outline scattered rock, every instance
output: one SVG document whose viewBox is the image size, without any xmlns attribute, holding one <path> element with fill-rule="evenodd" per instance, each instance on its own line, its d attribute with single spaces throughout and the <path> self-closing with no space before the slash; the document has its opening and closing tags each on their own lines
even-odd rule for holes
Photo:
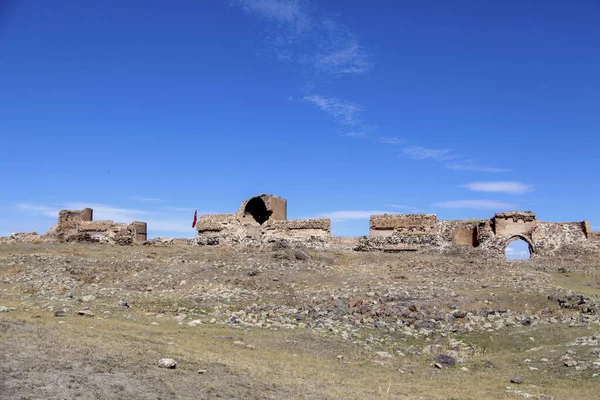
<svg viewBox="0 0 600 400">
<path fill-rule="evenodd" d="M 128 308 L 130 307 L 126 301 L 124 300 L 120 300 L 118 304 L 118 306 L 124 308 Z"/>
<path fill-rule="evenodd" d="M 454 366 L 456 362 L 455 358 L 449 355 L 445 354 L 440 354 L 436 356 L 435 361 L 443 366 Z"/>
<path fill-rule="evenodd" d="M 88 302 L 93 301 L 97 298 L 93 295 L 85 295 L 87 296 L 83 296 L 82 299 L 83 302 Z"/>
<path fill-rule="evenodd" d="M 199 374 L 207 374 L 208 371 L 204 369 L 201 369 L 196 372 Z"/>
<path fill-rule="evenodd" d="M 568 359 L 564 361 L 564 365 L 568 367 L 572 367 L 577 365 L 578 364 L 577 361 L 576 361 L 572 359 Z"/>
<path fill-rule="evenodd" d="M 511 383 L 520 384 L 523 382 L 522 377 L 518 376 L 516 376 L 510 379 L 510 381 Z"/>
<path fill-rule="evenodd" d="M 174 359 L 168 358 L 163 358 L 158 360 L 158 365 L 160 368 L 175 369 L 177 365 L 177 363 Z"/>
<path fill-rule="evenodd" d="M 379 357 L 389 359 L 393 358 L 393 355 L 390 353 L 389 352 L 379 351 L 380 352 L 376 352 L 376 353 Z"/>
<path fill-rule="evenodd" d="M 9 312 L 9 308 L 5 306 L 0 306 L 0 312 Z"/>
<path fill-rule="evenodd" d="M 309 257 L 304 251 L 300 250 L 296 250 L 294 253 L 295 258 L 298 260 L 305 261 L 309 259 Z"/>
<path fill-rule="evenodd" d="M 57 317 L 64 317 L 66 314 L 67 313 L 63 310 L 58 310 L 54 312 L 54 316 Z"/>
<path fill-rule="evenodd" d="M 94 313 L 90 310 L 84 309 L 80 310 L 77 310 L 76 313 L 81 316 L 90 317 L 94 317 Z"/>
</svg>

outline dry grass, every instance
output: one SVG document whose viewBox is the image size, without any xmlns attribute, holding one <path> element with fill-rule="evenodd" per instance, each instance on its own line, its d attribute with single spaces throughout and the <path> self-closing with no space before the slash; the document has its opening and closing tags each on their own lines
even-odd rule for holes
<svg viewBox="0 0 600 400">
<path fill-rule="evenodd" d="M 0 399 L 24 398 L 107 399 L 136 398 L 161 399 L 489 399 L 515 398 L 505 387 L 538 396 L 544 393 L 558 399 L 592 399 L 597 397 L 598 379 L 592 377 L 593 371 L 577 371 L 564 367 L 560 361 L 570 342 L 593 333 L 594 329 L 556 324 L 514 327 L 497 332 L 472 333 L 458 337 L 479 350 L 462 364 L 441 370 L 433 367 L 433 357 L 424 355 L 400 356 L 395 353 L 399 346 L 420 349 L 435 342 L 448 350 L 448 338 L 387 343 L 371 350 L 335 335 L 307 330 L 244 329 L 233 325 L 205 324 L 194 327 L 176 324 L 172 312 L 180 306 L 193 308 L 207 305 L 192 296 L 178 298 L 179 280 L 187 279 L 187 287 L 207 281 L 266 293 L 263 300 L 297 307 L 308 287 L 325 293 L 351 284 L 363 293 L 372 287 L 433 286 L 443 280 L 469 283 L 456 286 L 456 297 L 440 300 L 440 308 L 448 301 L 470 308 L 500 307 L 528 311 L 549 306 L 544 294 L 516 290 L 508 284 L 513 277 L 598 296 L 598 269 L 581 268 L 572 273 L 537 270 L 534 263 L 509 263 L 477 262 L 424 255 L 309 251 L 312 267 L 284 259 L 285 268 L 272 267 L 257 271 L 256 266 L 273 264 L 272 253 L 248 249 L 233 253 L 222 248 L 162 247 L 114 247 L 98 245 L 41 245 L 0 246 L 0 255 L 65 255 L 65 275 L 76 280 L 81 295 L 91 284 L 135 292 L 131 310 L 117 310 L 118 297 L 101 297 L 92 305 L 96 318 L 74 316 L 74 305 L 58 297 L 36 297 L 43 288 L 26 282 L 18 285 L 0 283 L 0 304 L 18 309 L 0 316 Z M 0 267 L 0 281 L 44 266 L 40 264 Z M 178 360 L 177 370 L 158 369 L 157 360 L 167 356 Z M 155 296 L 144 288 L 155 274 L 164 282 Z M 51 312 L 67 304 L 71 307 L 67 317 L 54 318 Z M 511 376 L 523 376 L 523 385 L 509 384 Z M 379 357 L 374 350 L 395 354 L 391 359 Z M 254 347 L 233 346 L 237 340 Z M 197 374 L 199 369 L 207 369 L 207 374 Z M 242 309 L 246 300 L 234 305 Z M 487 360 L 495 365 L 486 369 Z"/>
</svg>

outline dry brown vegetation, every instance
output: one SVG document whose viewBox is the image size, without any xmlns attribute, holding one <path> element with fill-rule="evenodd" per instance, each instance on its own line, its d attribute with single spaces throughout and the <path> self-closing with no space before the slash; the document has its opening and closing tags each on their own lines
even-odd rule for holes
<svg viewBox="0 0 600 400">
<path fill-rule="evenodd" d="M 340 399 L 488 399 L 514 398 L 597 399 L 600 369 L 599 320 L 594 310 L 600 294 L 600 258 L 597 252 L 566 251 L 552 258 L 523 261 L 484 260 L 462 255 L 360 253 L 338 250 L 306 250 L 309 260 L 296 260 L 294 248 L 234 248 L 179 246 L 118 247 L 105 245 L 41 244 L 0 244 L 0 304 L 10 311 L 0 313 L 0 399 L 172 399 Z M 582 293 L 588 308 L 562 308 L 547 296 L 563 297 Z M 450 354 L 457 360 L 454 367 L 435 368 L 436 353 Z M 175 370 L 159 369 L 156 361 L 163 357 L 173 358 L 179 363 Z M 88 307 L 94 317 L 79 316 L 76 311 Z M 522 377 L 522 385 L 509 382 L 515 376 Z M 55 311 L 64 311 L 65 316 L 55 317 Z M 566 367 L 567 358 L 577 363 Z M 130 307 L 118 306 L 123 299 Z"/>
</svg>

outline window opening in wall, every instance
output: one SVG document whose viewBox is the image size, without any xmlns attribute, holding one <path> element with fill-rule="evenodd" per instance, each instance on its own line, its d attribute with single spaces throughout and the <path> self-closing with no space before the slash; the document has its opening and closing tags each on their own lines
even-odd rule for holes
<svg viewBox="0 0 600 400">
<path fill-rule="evenodd" d="M 268 220 L 272 212 L 273 211 L 268 210 L 263 200 L 259 197 L 254 197 L 248 201 L 245 207 L 244 212 L 244 216 L 252 216 L 257 223 L 262 224 Z"/>
<path fill-rule="evenodd" d="M 508 244 L 505 250 L 506 259 L 512 260 L 527 259 L 531 258 L 531 253 L 529 244 L 524 240 L 520 238 L 516 238 L 515 240 Z"/>
</svg>

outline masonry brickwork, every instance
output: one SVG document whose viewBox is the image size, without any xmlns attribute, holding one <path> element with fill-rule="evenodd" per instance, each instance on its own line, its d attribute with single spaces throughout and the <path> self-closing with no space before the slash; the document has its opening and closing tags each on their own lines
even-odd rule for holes
<svg viewBox="0 0 600 400">
<path fill-rule="evenodd" d="M 81 210 L 62 210 L 59 212 L 58 223 L 47 232 L 47 236 L 54 237 L 59 240 L 69 242 L 95 242 L 126 245 L 129 244 L 146 242 L 147 237 L 147 226 L 146 222 L 135 221 L 128 224 L 122 223 L 118 223 L 108 220 L 93 221 L 93 209 L 89 208 Z"/>
<path fill-rule="evenodd" d="M 361 239 L 356 247 L 357 250 L 381 250 L 388 251 L 396 249 L 417 250 L 435 249 L 444 250 L 462 248 L 475 248 L 488 255 L 503 256 L 506 248 L 511 242 L 520 239 L 528 243 L 530 252 L 533 255 L 550 252 L 564 246 L 595 240 L 597 233 L 592 232 L 588 221 L 576 222 L 544 222 L 539 220 L 532 211 L 513 211 L 498 213 L 488 220 L 438 220 L 432 215 L 417 214 L 395 215 L 380 215 L 372 216 L 370 222 L 370 235 Z"/>
<path fill-rule="evenodd" d="M 369 223 L 369 235 L 361 237 L 336 237 L 331 235 L 331 221 L 327 218 L 287 220 L 287 200 L 266 193 L 244 200 L 238 210 L 230 214 L 210 214 L 200 216 L 196 224 L 197 236 L 187 243 L 205 245 L 232 244 L 257 244 L 281 241 L 294 241 L 311 246 L 327 246 L 353 249 L 359 251 L 459 251 L 463 249 L 473 249 L 484 256 L 503 257 L 507 246 L 519 238 L 527 243 L 532 256 L 549 253 L 569 245 L 600 246 L 600 232 L 593 232 L 589 221 L 569 222 L 547 222 L 538 220 L 532 211 L 514 211 L 497 213 L 491 219 L 475 220 L 438 220 L 435 214 L 393 214 L 371 215 Z M 147 241 L 147 223 L 135 221 L 128 224 L 109 221 L 94 221 L 91 207 L 81 210 L 63 210 L 59 212 L 58 223 L 44 235 L 40 236 L 33 232 L 14 234 L 2 240 L 35 241 L 57 240 L 71 242 L 87 241 L 116 244 L 152 243 L 165 241 Z M 176 243 L 171 239 L 167 243 Z"/>
<path fill-rule="evenodd" d="M 292 240 L 346 247 L 364 251 L 440 251 L 466 249 L 476 249 L 485 255 L 503 257 L 506 247 L 514 240 L 521 239 L 528 243 L 532 255 L 553 251 L 563 246 L 600 240 L 600 234 L 592 231 L 588 221 L 576 222 L 542 222 L 530 211 L 515 211 L 498 213 L 488 220 L 438 220 L 435 214 L 393 214 L 371 215 L 369 225 L 369 235 L 358 238 L 342 238 L 331 236 L 331 223 L 329 219 L 287 220 L 287 202 L 279 197 L 263 194 L 244 201 L 236 213 L 201 216 L 197 227 L 198 235 L 197 242 L 201 244 L 268 242 L 279 240 Z"/>
<path fill-rule="evenodd" d="M 212 214 L 200 216 L 196 227 L 198 234 L 197 242 L 201 244 L 268 242 L 280 240 L 315 242 L 326 243 L 331 237 L 331 223 L 329 219 L 317 219 L 287 220 L 287 201 L 279 197 L 266 194 L 262 194 L 243 201 L 236 213 L 230 214 Z"/>
</svg>

